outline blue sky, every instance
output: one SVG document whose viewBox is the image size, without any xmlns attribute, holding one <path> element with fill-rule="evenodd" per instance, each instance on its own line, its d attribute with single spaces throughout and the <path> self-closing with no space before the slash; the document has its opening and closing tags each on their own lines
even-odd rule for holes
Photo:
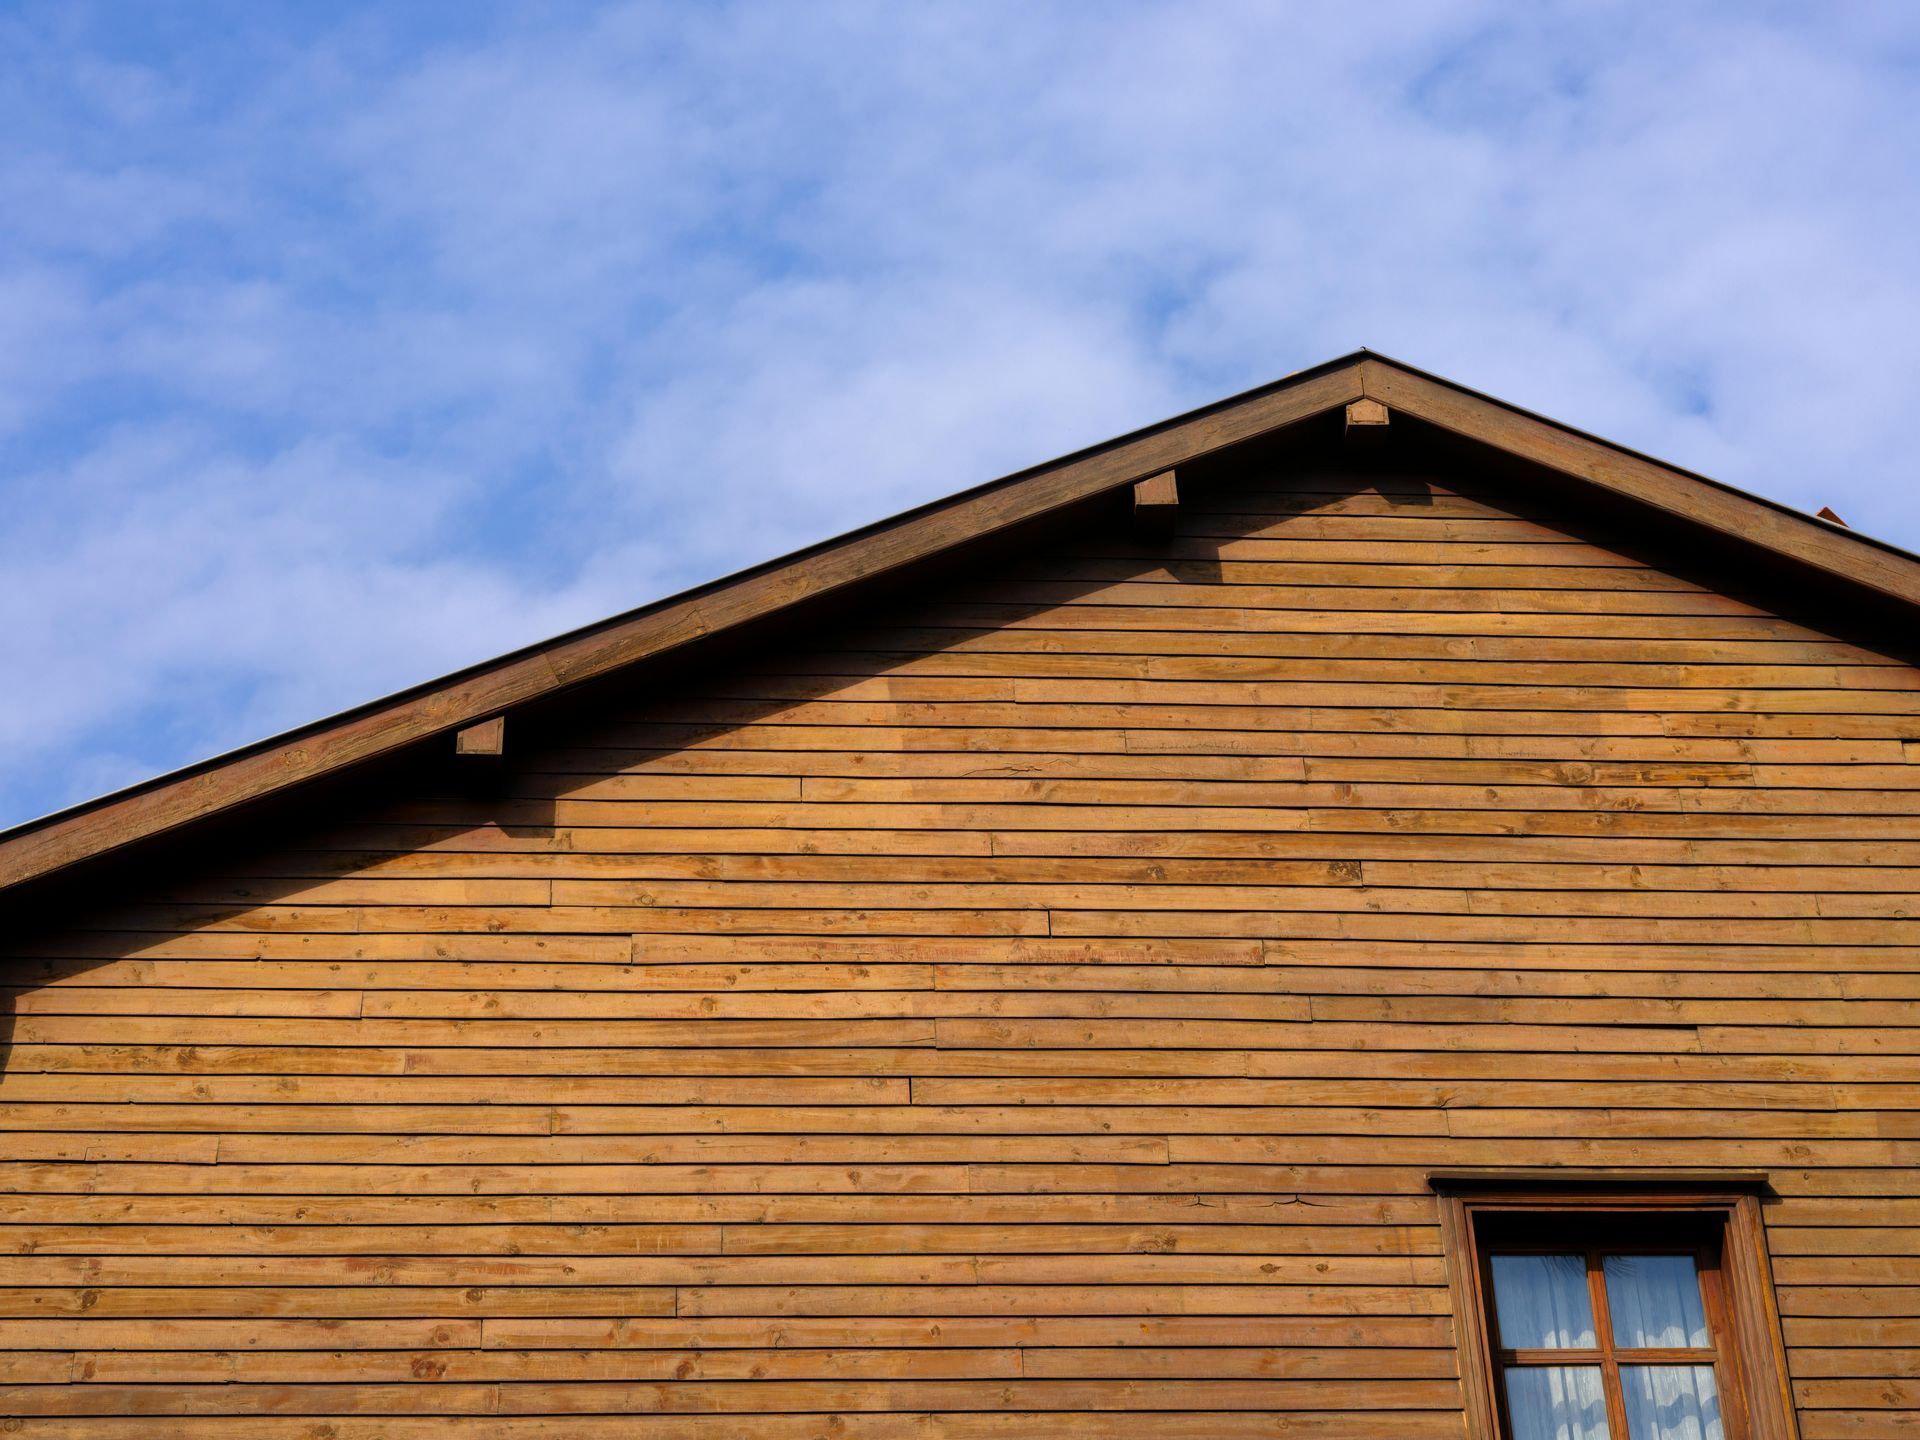
<svg viewBox="0 0 1920 1440">
<path fill-rule="evenodd" d="M 0 674 L 0 824 L 22 820 L 564 629 L 1365 344 L 1792 505 L 1834 507 L 1860 529 L 1920 548 L 1910 395 L 1920 374 L 1920 5 L 1650 5 L 1097 3 L 488 5 L 60 4 L 0 5 Z"/>
</svg>

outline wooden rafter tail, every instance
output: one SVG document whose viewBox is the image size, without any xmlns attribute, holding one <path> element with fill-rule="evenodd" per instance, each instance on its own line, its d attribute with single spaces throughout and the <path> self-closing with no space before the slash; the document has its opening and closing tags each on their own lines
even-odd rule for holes
<svg viewBox="0 0 1920 1440">
<path fill-rule="evenodd" d="M 1383 442 L 1390 433 L 1390 411 L 1385 404 L 1376 399 L 1362 398 L 1347 404 L 1345 415 L 1345 437 L 1349 443 L 1377 445 Z"/>
<path fill-rule="evenodd" d="M 455 753 L 462 756 L 499 757 L 505 753 L 505 715 L 499 715 L 461 729 L 455 734 Z"/>
<path fill-rule="evenodd" d="M 1136 527 L 1147 533 L 1159 535 L 1169 532 L 1178 514 L 1179 498 L 1176 471 L 1166 470 L 1136 482 L 1133 488 L 1133 516 Z"/>
</svg>

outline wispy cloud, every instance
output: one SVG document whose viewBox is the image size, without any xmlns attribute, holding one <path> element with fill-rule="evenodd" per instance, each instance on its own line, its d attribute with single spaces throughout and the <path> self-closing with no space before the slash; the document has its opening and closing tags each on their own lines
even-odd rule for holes
<svg viewBox="0 0 1920 1440">
<path fill-rule="evenodd" d="M 1667 8 L 1405 2 L 1352 11 L 1221 3 L 457 7 L 431 19 L 393 7 L 16 7 L 0 33 L 0 668 L 24 680 L 0 714 L 0 819 L 16 819 L 371 696 L 1365 343 L 1797 505 L 1832 504 L 1861 528 L 1920 545 L 1920 496 L 1904 446 L 1905 392 L 1920 371 L 1919 13 L 1908 6 Z"/>
</svg>

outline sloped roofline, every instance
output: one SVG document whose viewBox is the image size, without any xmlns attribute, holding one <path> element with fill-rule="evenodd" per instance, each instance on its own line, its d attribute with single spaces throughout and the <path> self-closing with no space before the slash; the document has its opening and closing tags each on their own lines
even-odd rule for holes
<svg viewBox="0 0 1920 1440">
<path fill-rule="evenodd" d="M 0 833 L 0 890 L 30 881 L 447 732 L 851 586 L 1363 398 L 1680 518 L 1752 544 L 1920 611 L 1920 556 L 1626 449 L 1364 349 L 1211 405 L 989 483 L 600 622 Z"/>
</svg>

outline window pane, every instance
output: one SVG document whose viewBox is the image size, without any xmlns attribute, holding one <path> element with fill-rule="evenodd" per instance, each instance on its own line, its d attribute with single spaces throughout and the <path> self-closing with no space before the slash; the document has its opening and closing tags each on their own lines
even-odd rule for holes
<svg viewBox="0 0 1920 1440">
<path fill-rule="evenodd" d="M 1513 1440 L 1607 1440 L 1609 1428 L 1599 1367 L 1513 1367 L 1505 1371 L 1508 1410 Z"/>
<path fill-rule="evenodd" d="M 1623 1366 L 1620 1371 L 1631 1440 L 1724 1440 L 1712 1366 Z"/>
<path fill-rule="evenodd" d="M 1694 1257 L 1690 1255 L 1608 1255 L 1603 1262 L 1615 1346 L 1622 1348 L 1706 1347 L 1710 1344 Z"/>
<path fill-rule="evenodd" d="M 1592 1316 L 1584 1257 L 1577 1255 L 1494 1255 L 1491 1260 L 1495 1304 L 1502 1349 L 1595 1348 L 1597 1341 Z"/>
</svg>

